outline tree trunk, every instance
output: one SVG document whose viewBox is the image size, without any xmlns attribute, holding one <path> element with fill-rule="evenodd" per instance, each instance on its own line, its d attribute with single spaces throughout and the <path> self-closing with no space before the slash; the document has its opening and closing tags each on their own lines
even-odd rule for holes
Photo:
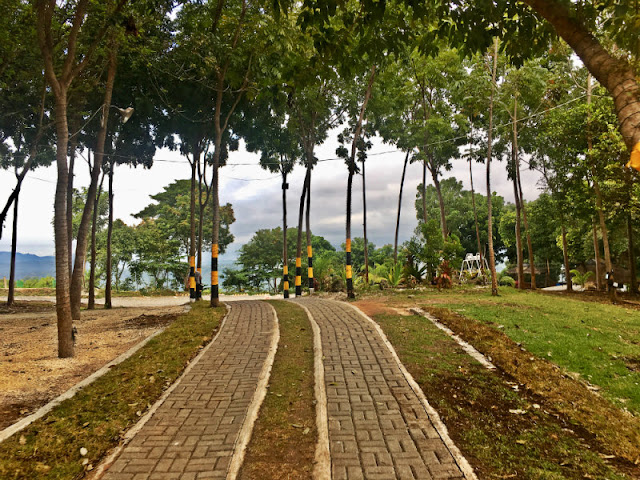
<svg viewBox="0 0 640 480">
<path fill-rule="evenodd" d="M 77 138 L 75 135 L 69 142 L 70 151 L 69 160 L 69 169 L 67 187 L 67 202 L 66 207 L 68 238 L 69 274 L 72 280 L 73 266 L 73 195 L 74 175 L 75 161 L 77 145 Z M 72 317 L 74 320 L 79 318 L 74 317 L 73 299 L 71 299 Z M 71 279 L 71 290 L 73 293 L 73 282 Z M 75 123 L 72 123 L 72 128 L 75 128 Z"/>
<path fill-rule="evenodd" d="M 443 240 L 447 240 L 448 233 L 444 201 L 442 194 L 440 182 L 435 168 L 430 168 L 430 170 L 438 198 L 440 214 L 441 231 L 442 231 Z"/>
<path fill-rule="evenodd" d="M 347 297 L 351 299 L 355 298 L 354 290 L 353 290 L 351 245 L 351 212 L 352 194 L 353 172 L 353 168 L 350 166 L 349 171 L 347 189 L 347 201 L 346 224 L 346 271 L 347 293 Z"/>
<path fill-rule="evenodd" d="M 564 215 L 561 214 L 562 230 L 562 237 L 563 257 L 565 273 L 566 290 L 570 292 L 573 291 L 572 282 L 570 271 L 568 252 L 567 236 L 566 229 L 564 221 Z"/>
<path fill-rule="evenodd" d="M 190 201 L 190 231 L 189 254 L 189 292 L 191 301 L 195 301 L 196 297 L 196 277 L 195 279 L 196 269 L 195 255 L 196 249 L 196 228 L 195 215 L 196 193 L 196 170 L 200 155 L 200 154 L 196 146 L 193 153 L 193 161 L 191 165 Z"/>
<path fill-rule="evenodd" d="M 113 213 L 114 196 L 113 187 L 113 180 L 115 165 L 115 161 L 112 161 L 109 170 L 108 201 L 109 205 L 108 226 L 107 234 L 106 257 L 106 273 L 105 296 L 105 309 L 112 309 L 112 304 L 111 288 L 112 282 L 112 249 Z"/>
<path fill-rule="evenodd" d="M 514 101 L 514 114 L 511 118 L 513 123 L 512 130 L 512 153 L 511 157 L 512 163 L 512 177 L 514 192 L 514 199 L 516 207 L 516 224 L 515 228 L 516 242 L 518 290 L 524 290 L 524 277 L 523 254 L 521 231 L 521 198 L 519 192 L 519 187 L 516 164 L 518 160 L 517 159 L 517 97 Z"/>
<path fill-rule="evenodd" d="M 310 172 L 309 168 L 307 170 L 304 181 L 300 199 L 298 223 L 297 237 L 296 260 L 295 283 L 295 293 L 296 297 L 300 297 L 302 294 L 301 277 L 302 234 L 304 215 L 304 209 Z"/>
<path fill-rule="evenodd" d="M 101 122 L 101 127 L 99 131 L 94 156 L 94 160 L 87 197 L 78 231 L 76 247 L 76 253 L 71 281 L 71 306 L 73 319 L 79 320 L 82 288 L 84 278 L 85 262 L 87 247 L 87 240 L 91 218 L 94 207 L 97 189 L 103 160 L 112 95 L 115 80 L 117 63 L 117 46 L 112 46 L 109 56 L 109 62 Z M 116 162 L 112 162 L 112 169 Z M 109 182 L 113 180 L 111 174 Z"/>
<path fill-rule="evenodd" d="M 38 127 L 35 138 L 31 146 L 28 159 L 24 165 L 21 171 L 17 176 L 17 185 L 16 187 L 9 197 L 3 209 L 0 213 L 0 240 L 2 237 L 2 233 L 4 226 L 6 215 L 12 203 L 17 200 L 22 182 L 32 166 L 38 150 L 39 143 L 44 132 L 43 125 L 43 121 L 45 109 L 47 88 L 46 81 L 43 81 L 43 85 L 41 99 L 39 117 Z"/>
<path fill-rule="evenodd" d="M 427 168 L 426 161 L 423 160 L 422 183 L 422 201 L 423 217 L 423 221 L 426 225 L 427 221 L 426 198 L 426 174 Z"/>
<path fill-rule="evenodd" d="M 355 298 L 353 287 L 351 257 L 351 207 L 353 175 L 354 175 L 356 166 L 356 154 L 357 146 L 362 130 L 362 126 L 367 105 L 370 98 L 374 80 L 376 73 L 376 66 L 373 65 L 370 72 L 369 80 L 354 132 L 349 163 L 349 174 L 347 192 L 347 211 L 346 230 L 347 262 L 346 266 L 347 284 L 347 294 L 348 298 Z M 365 250 L 366 248 L 366 240 L 365 242 Z"/>
<path fill-rule="evenodd" d="M 493 113 L 494 99 L 496 84 L 497 61 L 498 53 L 498 39 L 496 38 L 494 42 L 492 77 L 489 117 L 488 142 L 487 147 L 487 164 L 486 171 L 487 193 L 488 215 L 488 235 L 489 257 L 489 263 L 492 279 L 492 296 L 498 296 L 498 286 L 495 262 L 495 255 L 493 243 L 492 206 L 492 195 L 490 179 L 490 168 L 492 152 L 493 128 Z"/>
<path fill-rule="evenodd" d="M 69 271 L 70 267 L 69 242 L 67 219 L 67 196 L 68 176 L 67 157 L 68 135 L 67 112 L 67 89 L 59 89 L 55 101 L 56 132 L 57 136 L 56 152 L 57 178 L 54 209 L 54 224 L 56 275 L 56 304 L 58 339 L 58 356 L 62 358 L 74 357 L 73 325 L 70 301 L 70 280 Z"/>
<path fill-rule="evenodd" d="M 218 271 L 220 212 L 219 211 L 219 174 L 220 152 L 222 136 L 221 132 L 217 130 L 214 157 L 214 165 L 212 183 L 212 200 L 213 216 L 212 237 L 211 280 L 211 295 L 210 306 L 214 308 L 220 306 L 219 295 L 219 280 Z"/>
<path fill-rule="evenodd" d="M 306 195 L 306 212 L 305 216 L 306 224 L 306 237 L 307 247 L 308 269 L 308 283 L 309 293 L 313 295 L 314 289 L 313 266 L 312 237 L 312 234 L 310 228 L 310 218 L 311 184 L 311 171 L 312 165 L 311 160 L 313 156 L 312 154 L 311 157 L 308 161 L 308 175 Z"/>
<path fill-rule="evenodd" d="M 518 191 L 517 179 L 515 173 L 515 166 L 514 164 L 513 180 L 514 194 L 516 209 L 516 223 L 515 227 L 516 243 L 517 267 L 518 289 L 523 290 L 524 288 L 524 277 L 523 254 L 521 232 L 521 209 Z M 512 158 L 513 160 L 513 153 Z"/>
<path fill-rule="evenodd" d="M 366 195 L 366 188 L 365 165 L 366 161 L 362 161 L 362 183 L 363 205 L 363 227 L 364 247 L 365 285 L 369 286 L 369 273 L 368 250 L 367 225 Z"/>
<path fill-rule="evenodd" d="M 16 265 L 17 240 L 18 212 L 18 208 L 19 194 L 14 201 L 14 206 L 12 232 L 11 254 L 10 265 L 10 274 L 7 306 L 13 306 L 15 299 L 15 291 L 16 273 L 15 269 Z M 18 191 L 20 187 L 18 184 Z"/>
<path fill-rule="evenodd" d="M 476 234 L 478 249 L 478 253 L 480 256 L 480 267 L 482 275 L 485 275 L 484 262 L 483 251 L 481 243 L 477 211 L 476 207 L 474 185 L 473 185 L 472 162 L 472 158 L 470 157 L 469 161 L 470 179 L 472 199 L 472 204 L 474 215 L 474 220 L 475 224 Z"/>
<path fill-rule="evenodd" d="M 580 58 L 589 72 L 606 88 L 613 97 L 619 124 L 619 129 L 630 152 L 640 140 L 640 87 L 633 69 L 624 59 L 615 57 L 607 51 L 603 47 L 593 34 L 570 12 L 569 8 L 558 0 L 523 0 L 553 25 L 556 31 L 573 49 Z"/>
<path fill-rule="evenodd" d="M 286 192 L 288 188 L 287 177 L 287 173 L 282 170 L 282 197 L 283 219 L 283 295 L 285 299 L 289 298 L 289 289 L 288 266 L 288 260 L 287 227 L 287 213 Z"/>
<path fill-rule="evenodd" d="M 398 205 L 396 225 L 394 241 L 394 266 L 397 262 L 398 241 L 400 220 L 401 215 L 402 195 L 408 161 L 409 159 L 410 151 L 408 150 L 405 157 L 401 179 L 398 201 Z"/>
<path fill-rule="evenodd" d="M 596 282 L 595 280 L 596 285 L 596 289 L 598 292 L 601 288 L 602 281 L 602 277 L 600 267 L 601 260 L 599 248 L 599 243 L 597 233 L 597 229 L 595 219 L 592 223 L 593 240 L 594 254 L 595 260 Z"/>
<path fill-rule="evenodd" d="M 609 243 L 608 238 L 608 231 L 606 226 L 603 207 L 602 196 L 598 181 L 597 181 L 595 177 L 593 179 L 593 184 L 594 190 L 596 194 L 596 203 L 603 243 L 604 251 L 605 262 L 605 266 L 607 273 L 612 273 L 612 263 L 611 259 Z"/>
<path fill-rule="evenodd" d="M 105 171 L 103 169 L 99 187 L 96 196 L 92 218 L 91 235 L 90 258 L 90 272 L 88 292 L 88 310 L 95 310 L 95 285 L 96 263 L 96 240 L 97 222 L 99 206 L 99 200 L 101 195 L 103 183 L 105 175 Z"/>
<path fill-rule="evenodd" d="M 524 223 L 525 233 L 527 240 L 528 252 L 530 269 L 531 283 L 531 289 L 534 290 L 536 289 L 535 261 L 526 208 L 526 205 L 524 201 L 520 173 L 520 165 L 518 143 L 518 136 L 517 123 L 518 119 L 517 114 L 517 98 L 516 96 L 514 103 L 513 133 L 515 173 L 517 181 L 517 187 Z"/>
</svg>

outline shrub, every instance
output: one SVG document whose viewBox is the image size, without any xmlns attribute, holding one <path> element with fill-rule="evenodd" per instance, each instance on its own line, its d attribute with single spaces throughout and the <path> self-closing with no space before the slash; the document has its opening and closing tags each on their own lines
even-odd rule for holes
<svg viewBox="0 0 640 480">
<path fill-rule="evenodd" d="M 503 275 L 499 280 L 499 284 L 500 286 L 504 286 L 515 287 L 516 283 L 516 281 L 511 277 L 507 275 Z"/>
</svg>

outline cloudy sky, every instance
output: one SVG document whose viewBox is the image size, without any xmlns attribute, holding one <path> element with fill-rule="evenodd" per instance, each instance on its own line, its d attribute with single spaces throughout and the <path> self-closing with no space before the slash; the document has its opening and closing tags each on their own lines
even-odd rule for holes
<svg viewBox="0 0 640 480">
<path fill-rule="evenodd" d="M 231 227 L 236 239 L 226 255 L 232 258 L 239 247 L 248 240 L 257 229 L 281 226 L 281 181 L 279 176 L 260 169 L 257 156 L 242 149 L 231 153 L 229 163 L 246 165 L 228 165 L 221 170 L 221 203 L 232 202 L 237 221 Z M 392 146 L 375 141 L 367 162 L 368 233 L 370 240 L 378 246 L 393 242 L 398 191 L 404 155 Z M 56 173 L 55 166 L 31 171 L 24 181 L 20 200 L 18 252 L 52 256 L 54 249 L 52 220 Z M 143 209 L 150 201 L 149 197 L 176 179 L 190 178 L 189 164 L 177 152 L 158 150 L 153 168 L 148 170 L 119 167 L 115 173 L 115 216 L 132 225 L 136 220 L 131 215 Z M 314 234 L 323 236 L 337 247 L 344 241 L 347 170 L 342 160 L 321 161 L 313 171 L 312 184 L 311 227 Z M 404 193 L 400 235 L 400 242 L 409 238 L 416 225 L 414 204 L 416 189 L 422 174 L 420 164 L 408 165 Z M 299 199 L 304 173 L 301 166 L 290 175 L 288 196 L 289 226 L 296 226 Z M 362 236 L 362 188 L 361 177 L 354 179 L 354 192 L 352 237 Z M 494 162 L 492 188 L 512 202 L 513 190 L 507 179 L 504 163 Z M 539 173 L 523 170 L 523 186 L 525 198 L 532 200 L 538 196 Z M 0 171 L 0 201 L 3 205 L 15 184 L 12 172 Z M 317 157 L 322 160 L 335 158 L 337 129 L 326 143 L 317 148 Z M 460 180 L 469 189 L 468 163 L 454 160 L 452 171 L 446 173 Z M 474 185 L 479 193 L 486 194 L 485 165 L 474 165 Z M 87 164 L 80 163 L 77 168 L 75 186 L 87 186 L 89 179 Z M 0 245 L 0 251 L 9 251 L 12 217 L 8 216 Z"/>
</svg>

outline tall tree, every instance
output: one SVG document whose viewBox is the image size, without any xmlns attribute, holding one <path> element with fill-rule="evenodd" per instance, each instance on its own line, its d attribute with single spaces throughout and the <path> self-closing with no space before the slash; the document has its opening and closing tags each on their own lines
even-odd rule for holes
<svg viewBox="0 0 640 480">
<path fill-rule="evenodd" d="M 35 0 L 37 22 L 38 42 L 44 63 L 45 76 L 51 88 L 55 101 L 54 111 L 57 139 L 56 153 L 57 179 L 55 202 L 55 221 L 54 225 L 56 252 L 56 305 L 58 329 L 58 354 L 61 358 L 72 357 L 74 353 L 70 296 L 70 280 L 69 271 L 70 261 L 68 248 L 67 201 L 68 174 L 67 153 L 68 140 L 67 101 L 69 89 L 74 80 L 87 66 L 92 60 L 95 51 L 101 43 L 112 23 L 112 19 L 124 6 L 127 0 L 120 0 L 108 3 L 105 7 L 98 9 L 87 0 L 80 0 L 65 14 L 55 0 Z M 57 35 L 58 25 L 62 18 L 70 18 L 65 34 L 60 39 Z M 89 32 L 81 27 L 95 21 L 98 27 Z M 92 36 L 87 38 L 88 33 Z"/>
<path fill-rule="evenodd" d="M 493 118 L 494 98 L 496 86 L 496 79 L 498 59 L 498 39 L 496 38 L 494 42 L 493 52 L 491 56 L 492 60 L 491 79 L 491 92 L 489 108 L 489 119 L 487 137 L 487 152 L 486 173 L 488 217 L 488 238 L 489 264 L 492 280 L 492 296 L 498 296 L 498 288 L 493 237 L 492 212 L 492 197 L 490 169 L 492 153 L 493 135 Z"/>
</svg>

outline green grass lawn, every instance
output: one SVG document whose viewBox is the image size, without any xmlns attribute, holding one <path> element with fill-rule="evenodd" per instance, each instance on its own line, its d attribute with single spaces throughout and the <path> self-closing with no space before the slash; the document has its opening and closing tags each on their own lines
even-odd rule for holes
<svg viewBox="0 0 640 480">
<path fill-rule="evenodd" d="M 224 307 L 210 309 L 205 301 L 193 305 L 190 312 L 179 317 L 162 333 L 153 339 L 131 357 L 113 368 L 106 374 L 55 408 L 51 412 L 0 444 L 0 479 L 79 479 L 90 466 L 95 466 L 108 451 L 119 443 L 122 434 L 137 422 L 142 414 L 161 396 L 164 390 L 176 380 L 188 363 L 212 337 L 226 311 Z M 79 451 L 85 447 L 88 452 L 84 458 Z"/>
<path fill-rule="evenodd" d="M 487 323 L 502 331 L 529 351 L 583 377 L 587 381 L 601 388 L 601 393 L 615 404 L 628 409 L 636 414 L 640 414 L 640 311 L 620 306 L 588 302 L 533 292 L 523 292 L 510 288 L 500 288 L 500 297 L 491 297 L 487 291 L 455 291 L 430 293 L 426 296 L 434 306 L 446 307 L 468 317 Z"/>
</svg>

